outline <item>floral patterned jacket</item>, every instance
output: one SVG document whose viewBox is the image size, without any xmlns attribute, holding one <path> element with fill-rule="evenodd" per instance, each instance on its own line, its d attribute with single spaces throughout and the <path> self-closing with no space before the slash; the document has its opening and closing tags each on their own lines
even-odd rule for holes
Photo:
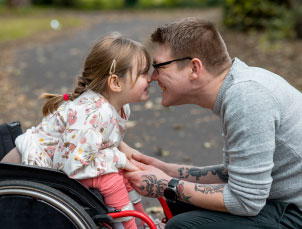
<svg viewBox="0 0 302 229">
<path fill-rule="evenodd" d="M 90 90 L 85 92 L 75 100 L 65 102 L 53 113 L 43 118 L 42 122 L 36 127 L 29 129 L 22 135 L 16 139 L 16 145 L 19 151 L 22 155 L 22 163 L 25 164 L 59 169 L 63 171 L 70 177 L 74 179 L 84 179 L 118 171 L 118 169 L 124 168 L 126 163 L 126 158 L 125 154 L 119 151 L 118 147 L 124 136 L 126 123 L 130 115 L 130 108 L 128 104 L 122 108 L 123 117 L 121 117 L 112 105 L 101 95 Z"/>
</svg>

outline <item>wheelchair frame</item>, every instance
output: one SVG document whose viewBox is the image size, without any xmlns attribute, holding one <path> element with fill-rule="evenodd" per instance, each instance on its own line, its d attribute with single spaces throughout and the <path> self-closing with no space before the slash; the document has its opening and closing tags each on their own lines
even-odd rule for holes
<svg viewBox="0 0 302 229">
<path fill-rule="evenodd" d="M 125 211 L 118 211 L 105 205 L 101 194 L 95 189 L 89 189 L 76 180 L 70 179 L 67 175 L 60 171 L 52 169 L 33 166 L 29 166 L 0 162 L 0 225 L 9 228 L 28 228 L 24 225 L 23 214 L 18 222 L 19 213 L 15 206 L 23 206 L 32 208 L 36 207 L 37 214 L 42 217 L 41 220 L 45 220 L 47 216 L 43 214 L 45 209 L 51 214 L 55 214 L 58 221 L 57 225 L 64 222 L 72 228 L 79 228 L 83 229 L 94 228 L 111 228 L 109 225 L 115 221 L 113 219 L 122 217 L 131 216 L 139 218 L 145 222 L 150 229 L 156 229 L 154 222 L 145 214 L 133 210 Z M 3 125 L 0 125 L 0 135 L 2 143 L 6 153 L 14 147 L 14 140 L 20 134 L 21 126 L 19 122 L 11 123 L 12 128 L 3 134 Z M 165 222 L 170 219 L 172 215 L 164 198 L 158 198 L 164 210 L 166 217 L 161 221 Z M 39 218 L 35 221 L 35 216 L 29 212 L 25 212 L 29 217 L 33 217 L 28 224 L 36 224 L 40 225 Z M 39 226 L 31 225 L 30 228 L 42 228 Z M 10 225 L 13 221 L 16 225 L 16 227 Z M 59 211 L 63 216 L 57 215 Z M 52 224 L 52 220 L 50 220 L 48 225 Z M 68 227 L 63 224 L 64 229 Z M 7 205 L 7 209 L 2 207 Z M 61 228 L 56 225 L 56 229 Z"/>
</svg>

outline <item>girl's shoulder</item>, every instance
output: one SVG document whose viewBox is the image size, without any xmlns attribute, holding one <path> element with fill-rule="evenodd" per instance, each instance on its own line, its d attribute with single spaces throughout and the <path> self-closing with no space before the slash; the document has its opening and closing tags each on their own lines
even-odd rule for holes
<svg viewBox="0 0 302 229">
<path fill-rule="evenodd" d="M 104 96 L 99 93 L 94 92 L 90 90 L 89 90 L 85 92 L 73 101 L 72 102 L 70 105 L 72 106 L 70 107 L 85 108 L 92 108 L 97 109 L 105 107 L 106 108 L 110 105 L 108 101 L 106 100 Z"/>
<path fill-rule="evenodd" d="M 80 96 L 74 100 L 69 102 L 68 106 L 68 110 L 67 117 L 69 126 L 75 129 L 83 129 L 90 128 L 90 125 L 92 125 L 94 129 L 101 125 L 102 122 L 109 122 L 113 115 L 114 115 L 110 104 L 101 94 L 95 93 L 91 91 L 87 91 Z"/>
</svg>

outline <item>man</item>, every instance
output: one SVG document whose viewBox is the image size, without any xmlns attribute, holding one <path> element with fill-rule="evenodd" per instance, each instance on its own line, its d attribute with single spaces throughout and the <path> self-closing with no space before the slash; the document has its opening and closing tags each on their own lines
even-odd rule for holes
<svg viewBox="0 0 302 229">
<path fill-rule="evenodd" d="M 169 164 L 154 158 L 140 154 L 134 154 L 133 158 L 138 161 L 137 165 L 142 171 L 125 173 L 127 177 L 139 193 L 151 197 L 159 197 L 164 196 L 169 202 L 174 217 L 167 223 L 166 228 L 296 228 L 302 228 L 302 158 L 302 94 L 278 75 L 260 68 L 250 67 L 237 58 L 231 60 L 222 37 L 212 23 L 196 18 L 188 18 L 156 29 L 151 37 L 152 41 L 158 45 L 153 58 L 153 71 L 152 80 L 157 81 L 162 90 L 162 105 L 166 107 L 175 105 L 190 104 L 195 104 L 201 107 L 210 109 L 221 119 L 224 142 L 223 153 L 224 157 L 223 164 L 200 168 L 183 165 Z"/>
</svg>

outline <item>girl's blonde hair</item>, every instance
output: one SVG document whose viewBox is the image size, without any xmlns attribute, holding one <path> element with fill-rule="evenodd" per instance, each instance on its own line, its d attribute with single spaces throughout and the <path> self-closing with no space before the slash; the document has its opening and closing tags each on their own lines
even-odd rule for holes
<svg viewBox="0 0 302 229">
<path fill-rule="evenodd" d="M 112 74 L 112 70 L 113 62 L 115 62 L 115 71 L 113 73 L 120 77 L 124 77 L 129 70 L 132 74 L 132 64 L 134 59 L 138 58 L 137 65 L 137 76 L 148 72 L 150 65 L 150 57 L 146 49 L 142 44 L 127 38 L 122 37 L 119 33 L 114 33 L 101 38 L 95 43 L 85 61 L 82 75 L 78 77 L 77 85 L 72 93 L 68 93 L 69 100 L 73 100 L 80 96 L 84 92 L 89 89 L 95 92 L 100 93 L 104 92 L 107 88 L 107 79 Z M 47 100 L 42 110 L 43 116 L 53 113 L 61 105 L 64 100 L 63 96 L 58 94 L 53 94 L 45 93 L 40 96 Z"/>
</svg>

